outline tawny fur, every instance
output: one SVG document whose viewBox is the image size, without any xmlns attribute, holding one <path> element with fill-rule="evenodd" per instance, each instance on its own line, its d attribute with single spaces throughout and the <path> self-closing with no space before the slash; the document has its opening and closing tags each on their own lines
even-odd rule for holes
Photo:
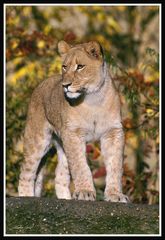
<svg viewBox="0 0 165 240">
<path fill-rule="evenodd" d="M 124 135 L 121 122 L 120 107 L 120 100 L 117 92 L 110 77 L 108 69 L 104 61 L 100 45 L 96 42 L 92 42 L 76 45 L 72 47 L 62 40 L 58 45 L 59 52 L 63 60 L 63 68 L 62 75 L 56 75 L 42 82 L 34 91 L 32 95 L 29 107 L 24 139 L 24 153 L 25 159 L 21 167 L 21 171 L 18 190 L 19 190 L 19 196 L 41 196 L 43 173 L 36 174 L 41 159 L 49 149 L 53 140 L 57 149 L 58 159 L 58 164 L 55 173 L 56 176 L 55 183 L 56 194 L 58 198 L 70 199 L 73 198 L 85 200 L 94 200 L 96 197 L 96 192 L 94 186 L 91 172 L 86 159 L 86 142 L 91 141 L 100 140 L 101 144 L 101 149 L 106 168 L 106 174 L 105 200 L 118 202 L 129 202 L 128 197 L 122 193 L 123 152 L 124 148 Z M 71 174 L 75 188 L 75 190 L 72 197 L 69 189 L 70 179 Z M 53 133 L 55 138 L 51 137 Z"/>
</svg>

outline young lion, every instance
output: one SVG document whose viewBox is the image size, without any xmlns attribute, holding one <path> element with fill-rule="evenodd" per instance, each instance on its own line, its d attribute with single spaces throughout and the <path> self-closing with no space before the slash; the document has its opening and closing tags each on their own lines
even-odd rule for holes
<svg viewBox="0 0 165 240">
<path fill-rule="evenodd" d="M 98 43 L 93 41 L 88 43 L 79 44 L 72 47 L 65 42 L 61 40 L 58 45 L 59 52 L 63 60 L 62 71 L 62 76 L 58 75 L 50 78 L 42 82 L 33 92 L 29 107 L 27 121 L 24 138 L 24 153 L 25 159 L 21 168 L 21 171 L 18 190 L 19 190 L 19 196 L 40 196 L 42 185 L 43 173 L 42 169 L 38 174 L 38 169 L 41 159 L 48 150 L 53 140 L 56 147 L 58 156 L 58 164 L 55 171 L 56 178 L 55 185 L 56 194 L 59 199 L 71 199 L 71 194 L 69 189 L 70 179 L 70 171 L 74 183 L 75 189 L 72 198 L 82 200 L 95 200 L 96 195 L 91 172 L 86 159 L 86 142 L 93 140 L 100 140 L 101 144 L 101 150 L 103 155 L 107 173 L 106 178 L 106 184 L 104 196 L 106 201 L 119 202 L 129 202 L 128 197 L 122 193 L 122 185 L 121 181 L 122 177 L 123 153 L 124 143 L 124 136 L 122 128 L 120 112 L 120 101 L 109 74 L 108 69 L 104 60 L 102 48 Z"/>
</svg>

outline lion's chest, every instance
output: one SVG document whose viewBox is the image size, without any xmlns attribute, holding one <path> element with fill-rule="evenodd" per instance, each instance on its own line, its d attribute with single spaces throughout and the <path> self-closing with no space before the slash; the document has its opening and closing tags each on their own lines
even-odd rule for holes
<svg viewBox="0 0 165 240">
<path fill-rule="evenodd" d="M 88 126 L 85 130 L 85 139 L 87 142 L 90 141 L 94 141 L 99 140 L 101 136 L 103 133 L 104 132 L 106 131 L 105 127 L 103 125 L 101 126 L 98 121 L 94 120 L 95 121 L 91 122 L 90 126 Z"/>
<path fill-rule="evenodd" d="M 113 126 L 114 122 L 113 116 L 112 116 L 110 111 L 107 110 L 109 109 L 103 109 L 98 107 L 98 108 L 85 109 L 81 109 L 81 111 L 77 111 L 76 113 L 73 113 L 69 119 L 68 124 L 68 126 L 71 130 L 76 131 L 81 134 L 82 134 L 85 139 L 85 141 L 92 141 L 99 140 L 104 133 L 106 132 Z"/>
<path fill-rule="evenodd" d="M 101 113 L 98 112 L 93 115 L 89 116 L 88 120 L 86 119 L 85 137 L 85 140 L 88 141 L 92 141 L 99 140 L 104 133 L 107 132 L 110 127 L 111 123 L 111 121 L 110 114 L 101 112 Z M 83 126 L 82 127 L 83 129 Z"/>
</svg>

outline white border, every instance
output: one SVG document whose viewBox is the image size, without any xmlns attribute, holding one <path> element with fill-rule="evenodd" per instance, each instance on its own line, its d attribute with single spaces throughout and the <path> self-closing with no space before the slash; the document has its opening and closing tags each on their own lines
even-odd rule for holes
<svg viewBox="0 0 165 240">
<path fill-rule="evenodd" d="M 6 32 L 6 14 L 6 9 L 4 5 L 4 26 L 3 24 L 4 28 L 4 47 L 3 52 L 4 58 L 4 74 L 3 79 L 4 87 L 3 91 L 4 95 L 3 94 L 4 107 L 3 114 L 4 127 L 3 131 L 4 137 L 4 147 L 3 145 L 4 158 L 3 162 L 4 170 L 3 175 L 4 179 L 4 193 L 3 191 L 4 197 L 4 204 L 3 208 L 4 220 L 4 225 L 3 223 L 4 229 L 4 236 L 6 236 L 8 235 L 5 235 L 6 217 L 6 208 L 5 210 L 6 202 L 6 40 L 5 36 Z"/>
<path fill-rule="evenodd" d="M 158 3 L 117 3 L 119 4 L 111 3 L 92 3 L 94 4 L 90 3 L 79 3 L 81 4 L 77 3 L 78 4 L 74 3 L 62 3 L 58 4 L 52 3 L 54 4 L 50 3 L 43 3 L 45 4 L 39 3 L 41 4 L 37 3 L 31 3 L 33 4 L 29 3 L 6 3 L 8 4 L 4 4 L 4 6 L 29 6 L 27 5 L 32 6 L 39 6 L 37 5 L 44 6 L 65 6 L 63 5 L 72 6 L 117 6 L 121 5 L 128 6 L 138 6 L 136 5 L 145 6 L 161 6 L 161 4 L 160 3 L 156 4 Z"/>
<path fill-rule="evenodd" d="M 162 148 L 161 143 L 161 84 L 162 76 L 161 71 L 162 67 L 161 62 L 161 49 L 162 51 L 161 42 L 161 34 L 162 24 L 161 20 L 162 12 L 162 4 L 152 3 L 130 3 L 106 4 L 108 3 L 98 4 L 85 3 L 75 4 L 64 3 L 58 4 L 49 4 L 25 3 L 27 4 L 19 3 L 12 3 L 10 4 L 4 4 L 4 53 L 3 51 L 4 57 L 4 77 L 3 75 L 4 83 L 4 99 L 3 97 L 4 103 L 4 119 L 3 117 L 4 123 L 4 148 L 3 146 L 4 154 L 4 204 L 3 208 L 4 218 L 4 226 L 3 230 L 4 232 L 4 236 L 8 236 L 10 237 L 14 236 L 21 237 L 25 236 L 26 237 L 34 237 L 41 236 L 45 237 L 49 236 L 56 236 L 60 237 L 67 236 L 108 236 L 112 237 L 115 236 L 129 236 L 127 237 L 136 236 L 161 236 L 162 232 L 161 225 L 162 218 L 161 211 L 161 206 L 162 202 L 161 199 L 162 195 L 161 190 L 162 183 L 161 182 L 161 166 L 162 168 L 161 161 L 161 152 Z M 117 6 L 121 5 L 128 6 L 158 6 L 159 8 L 159 61 L 160 65 L 159 66 L 160 73 L 159 82 L 159 87 L 160 107 L 159 105 L 160 115 L 159 122 L 160 130 L 159 128 L 160 135 L 159 140 L 160 138 L 160 145 L 159 166 L 160 166 L 159 173 L 159 194 L 160 198 L 159 209 L 159 234 L 6 234 L 6 208 L 5 210 L 6 202 L 6 178 L 5 180 L 6 174 L 6 121 L 6 41 L 5 37 L 6 31 L 6 26 L 5 22 L 6 18 L 6 7 L 9 6 L 39 6 L 37 5 L 44 6 L 97 6 Z"/>
</svg>

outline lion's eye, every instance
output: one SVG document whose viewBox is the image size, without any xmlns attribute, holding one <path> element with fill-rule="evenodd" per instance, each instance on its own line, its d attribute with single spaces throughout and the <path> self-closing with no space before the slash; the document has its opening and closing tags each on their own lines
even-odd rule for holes
<svg viewBox="0 0 165 240">
<path fill-rule="evenodd" d="M 67 66 L 66 65 L 62 65 L 62 68 L 65 72 L 67 68 Z"/>
<path fill-rule="evenodd" d="M 77 70 L 83 69 L 85 66 L 85 65 L 78 64 L 77 66 Z"/>
</svg>

